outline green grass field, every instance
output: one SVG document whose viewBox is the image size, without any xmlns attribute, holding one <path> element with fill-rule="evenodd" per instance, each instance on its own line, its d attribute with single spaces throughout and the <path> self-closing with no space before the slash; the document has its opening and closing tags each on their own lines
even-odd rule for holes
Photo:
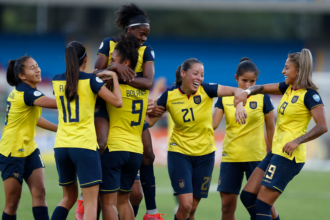
<svg viewBox="0 0 330 220">
<path fill-rule="evenodd" d="M 291 220 L 295 219 L 304 220 L 322 220 L 329 219 L 330 211 L 330 173 L 320 172 L 303 171 L 292 181 L 277 202 L 276 206 L 280 214 L 281 220 Z M 155 171 L 157 186 L 157 205 L 160 212 L 166 214 L 165 220 L 173 220 L 173 211 L 176 205 L 175 199 L 172 195 L 172 191 L 166 167 L 156 167 Z M 214 169 L 212 184 L 210 190 L 209 198 L 202 200 L 197 210 L 196 216 L 196 220 L 212 219 L 221 219 L 221 202 L 219 194 L 216 190 L 219 169 Z M 58 178 L 56 168 L 53 163 L 48 163 L 45 170 L 46 176 L 46 183 L 47 199 L 50 215 L 63 196 L 61 188 L 58 184 Z M 33 220 L 31 204 L 31 197 L 27 185 L 24 184 L 22 196 L 17 215 L 17 219 Z M 239 200 L 236 215 L 236 219 L 251 219 Z M 4 197 L 2 180 L 0 183 L 0 189 L 3 191 L 0 194 L 0 206 L 2 212 L 5 200 Z M 142 201 L 137 219 L 142 220 L 145 209 L 144 201 Z M 68 218 L 70 220 L 74 220 L 74 207 L 71 211 Z"/>
</svg>

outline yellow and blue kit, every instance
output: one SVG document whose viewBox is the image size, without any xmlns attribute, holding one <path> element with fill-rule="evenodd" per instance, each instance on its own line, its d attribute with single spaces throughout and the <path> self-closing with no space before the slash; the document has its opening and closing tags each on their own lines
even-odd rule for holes
<svg viewBox="0 0 330 220">
<path fill-rule="evenodd" d="M 188 96 L 177 86 L 165 91 L 158 100 L 157 105 L 163 106 L 170 114 L 173 120 L 174 124 L 173 132 L 169 140 L 168 151 L 168 169 L 173 189 L 176 194 L 193 193 L 195 197 L 203 198 L 207 197 L 214 164 L 214 153 L 216 149 L 214 138 L 214 133 L 212 125 L 212 112 L 213 98 L 217 97 L 218 89 L 218 84 L 212 84 L 202 83 L 194 95 Z"/>
<path fill-rule="evenodd" d="M 77 92 L 77 96 L 72 102 L 68 101 L 65 95 L 66 77 L 66 73 L 60 74 L 55 76 L 52 81 L 59 114 L 59 124 L 55 140 L 55 157 L 59 178 L 59 182 L 62 186 L 71 184 L 76 181 L 76 174 L 78 176 L 81 187 L 85 187 L 98 184 L 102 181 L 101 167 L 95 128 L 94 123 L 94 110 L 97 95 L 102 87 L 105 85 L 104 82 L 93 74 L 88 74 L 80 71 Z"/>
<path fill-rule="evenodd" d="M 283 95 L 277 110 L 277 118 L 272 147 L 272 155 L 264 159 L 259 165 L 265 167 L 265 163 L 267 165 L 266 173 L 261 184 L 276 190 L 281 193 L 283 192 L 287 184 L 291 181 L 294 176 L 298 174 L 304 165 L 306 158 L 306 143 L 300 144 L 297 149 L 294 150 L 292 157 L 282 152 L 283 147 L 288 143 L 305 134 L 312 116 L 310 111 L 315 107 L 323 104 L 322 100 L 317 91 L 310 89 L 302 89 L 294 90 L 291 85 L 286 85 L 284 82 L 279 83 L 279 88 Z"/>
<path fill-rule="evenodd" d="M 26 181 L 34 169 L 44 167 L 40 154 L 40 152 L 34 139 L 35 135 L 35 128 L 40 117 L 41 116 L 42 108 L 38 106 L 34 106 L 34 101 L 44 96 L 44 94 L 29 85 L 21 81 L 9 95 L 7 101 L 7 105 L 5 121 L 5 125 L 0 143 L 0 167 L 2 179 L 4 180 L 10 177 L 15 177 L 22 185 L 23 177 Z"/>
<path fill-rule="evenodd" d="M 219 97 L 215 105 L 215 107 L 223 110 L 225 115 L 226 123 L 226 132 L 223 144 L 222 160 L 220 166 L 220 174 L 218 184 L 218 191 L 236 194 L 239 194 L 243 178 L 245 172 L 247 180 L 262 159 L 267 155 L 264 129 L 265 119 L 265 115 L 274 110 L 269 94 L 259 94 L 257 95 L 249 96 L 245 107 L 248 117 L 244 125 L 235 124 L 235 115 L 236 109 L 234 106 L 234 96 L 226 97 Z"/>
</svg>

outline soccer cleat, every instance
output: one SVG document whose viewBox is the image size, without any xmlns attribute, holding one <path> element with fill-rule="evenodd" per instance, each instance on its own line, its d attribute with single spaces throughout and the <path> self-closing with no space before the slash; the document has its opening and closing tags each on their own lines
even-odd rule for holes
<svg viewBox="0 0 330 220">
<path fill-rule="evenodd" d="M 79 200 L 78 198 L 78 203 L 75 213 L 75 219 L 78 220 L 83 220 L 84 212 L 84 205 L 83 200 Z"/>
<path fill-rule="evenodd" d="M 162 214 L 158 213 L 154 215 L 150 215 L 146 213 L 143 218 L 143 220 L 164 220 L 161 216 L 161 215 L 164 216 L 164 214 Z"/>
</svg>

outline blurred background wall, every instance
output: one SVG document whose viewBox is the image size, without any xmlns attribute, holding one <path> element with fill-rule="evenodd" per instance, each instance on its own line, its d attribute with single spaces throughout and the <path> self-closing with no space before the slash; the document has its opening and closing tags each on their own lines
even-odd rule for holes
<svg viewBox="0 0 330 220">
<path fill-rule="evenodd" d="M 257 84 L 280 82 L 284 80 L 281 73 L 288 53 L 298 52 L 305 47 L 312 51 L 314 59 L 314 76 L 326 107 L 326 112 L 329 117 L 330 85 L 330 0 L 168 0 L 135 0 L 134 2 L 147 11 L 150 21 L 151 31 L 146 43 L 153 47 L 156 59 L 155 64 L 156 71 L 155 80 L 162 78 L 167 81 L 158 81 L 169 86 L 174 82 L 176 68 L 187 58 L 196 57 L 205 64 L 205 82 L 219 83 L 224 85 L 237 86 L 234 76 L 239 60 L 245 56 L 253 60 L 261 72 Z M 119 0 L 0 0 L 0 110 L 1 132 L 3 128 L 7 95 L 13 89 L 6 84 L 5 73 L 8 60 L 27 54 L 35 58 L 42 70 L 43 82 L 37 87 L 47 95 L 52 96 L 51 78 L 55 75 L 65 71 L 64 48 L 69 41 L 76 40 L 83 42 L 87 49 L 89 58 L 88 71 L 92 71 L 100 43 L 106 37 L 118 36 L 122 31 L 114 25 L 115 17 L 114 13 L 122 4 L 133 1 Z M 306 168 L 330 171 L 330 137 L 328 133 L 315 141 L 308 143 L 308 161 Z M 166 114 L 160 126 L 151 129 L 153 137 L 153 143 L 156 154 L 156 163 L 166 164 L 167 133 Z M 40 129 L 37 133 L 36 140 L 45 157 L 51 159 L 55 134 Z M 216 132 L 217 156 L 217 164 L 221 159 L 222 141 L 224 136 L 225 122 L 223 121 Z M 43 116 L 57 124 L 57 111 L 43 110 Z M 276 109 L 280 97 L 273 96 L 273 101 Z"/>
</svg>

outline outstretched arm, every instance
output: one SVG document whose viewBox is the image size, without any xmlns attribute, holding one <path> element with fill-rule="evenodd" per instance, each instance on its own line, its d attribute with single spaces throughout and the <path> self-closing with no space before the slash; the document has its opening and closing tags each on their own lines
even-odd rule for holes
<svg viewBox="0 0 330 220">
<path fill-rule="evenodd" d="M 50 131 L 56 132 L 58 128 L 58 126 L 57 125 L 50 122 L 44 118 L 42 117 L 40 117 L 37 123 L 37 126 Z"/>
</svg>

